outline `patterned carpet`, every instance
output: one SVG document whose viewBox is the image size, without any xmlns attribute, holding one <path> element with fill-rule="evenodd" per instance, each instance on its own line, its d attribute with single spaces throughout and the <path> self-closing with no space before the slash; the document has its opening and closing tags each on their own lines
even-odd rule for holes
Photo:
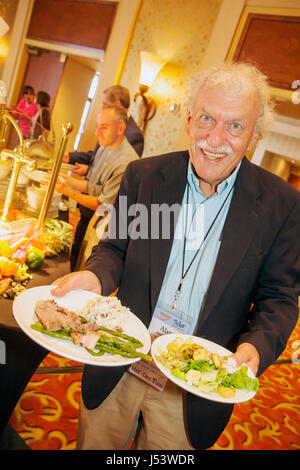
<svg viewBox="0 0 300 470">
<path fill-rule="evenodd" d="M 285 350 L 277 362 L 270 367 L 260 378 L 260 390 L 251 401 L 235 405 L 233 414 L 225 430 L 213 447 L 212 450 L 300 450 L 300 414 L 299 373 L 300 363 L 284 362 L 287 360 L 300 358 L 300 321 L 292 334 Z M 10 420 L 10 424 L 19 434 L 30 448 L 34 450 L 74 450 L 76 446 L 76 437 L 78 417 L 78 407 L 81 383 L 81 373 L 76 371 L 80 365 L 50 353 L 41 366 L 48 367 L 62 367 L 71 366 L 75 367 L 75 373 L 43 374 L 35 374 L 21 398 Z"/>
</svg>

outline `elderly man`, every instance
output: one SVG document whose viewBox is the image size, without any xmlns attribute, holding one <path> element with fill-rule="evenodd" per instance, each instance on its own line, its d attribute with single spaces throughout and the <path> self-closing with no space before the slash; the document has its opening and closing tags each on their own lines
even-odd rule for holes
<svg viewBox="0 0 300 470">
<path fill-rule="evenodd" d="M 61 177 L 56 186 L 56 190 L 78 202 L 80 205 L 81 213 L 86 207 L 94 213 L 99 206 L 113 203 L 117 194 L 122 176 L 129 162 L 139 158 L 133 147 L 128 142 L 125 136 L 125 132 L 128 120 L 126 111 L 121 107 L 113 104 L 104 106 L 97 117 L 97 133 L 99 146 L 92 163 L 89 168 L 86 179 L 77 179 L 71 176 L 67 176 Z M 72 248 L 70 262 L 71 260 L 71 270 L 75 269 L 83 238 L 85 234 L 87 223 L 85 217 L 85 212 L 83 211 L 83 217 L 78 223 Z"/>
<path fill-rule="evenodd" d="M 171 222 L 170 237 L 165 237 L 164 230 L 156 230 L 157 237 L 131 237 L 129 231 L 126 239 L 116 236 L 102 241 L 95 247 L 83 270 L 63 277 L 55 282 L 54 294 L 62 295 L 74 288 L 84 288 L 107 296 L 118 288 L 118 296 L 122 303 L 133 311 L 153 333 L 155 311 L 163 312 L 180 321 L 184 332 L 211 340 L 234 352 L 232 356 L 238 367 L 245 362 L 257 376 L 271 365 L 283 350 L 296 322 L 298 314 L 299 273 L 300 195 L 294 188 L 279 178 L 250 163 L 244 155 L 252 149 L 271 121 L 273 114 L 268 86 L 264 76 L 254 67 L 244 64 L 224 64 L 201 73 L 192 95 L 187 124 L 190 150 L 140 160 L 129 165 L 124 175 L 115 205 L 117 223 L 123 225 L 110 233 L 124 233 L 124 226 L 133 225 L 132 217 L 119 211 L 119 198 L 126 195 L 128 207 L 144 205 L 150 211 L 153 204 L 172 207 L 178 203 L 181 208 L 177 225 Z M 114 368 L 86 366 L 83 374 L 78 443 L 79 449 L 124 449 L 134 435 L 134 449 L 206 449 L 214 444 L 229 420 L 234 405 L 204 399 L 186 392 L 169 381 L 163 391 L 158 391 L 124 368 Z M 193 216 L 197 221 L 195 235 L 191 243 L 189 231 Z M 184 216 L 188 205 L 189 217 Z M 149 234 L 154 233 L 151 225 Z"/>
</svg>

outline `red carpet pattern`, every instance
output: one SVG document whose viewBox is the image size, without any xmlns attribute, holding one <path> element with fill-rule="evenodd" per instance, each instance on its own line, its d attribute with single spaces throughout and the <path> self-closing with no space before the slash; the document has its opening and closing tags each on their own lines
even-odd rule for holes
<svg viewBox="0 0 300 470">
<path fill-rule="evenodd" d="M 214 450 L 300 450 L 300 414 L 299 373 L 300 363 L 282 363 L 272 365 L 260 378 L 260 390 L 251 401 L 235 405 L 233 414 L 225 430 L 212 448 Z M 36 374 L 26 388 L 11 418 L 10 423 L 13 427 L 33 450 L 72 450 L 76 448 L 76 439 L 81 381 L 81 373 L 65 373 L 61 374 Z M 300 323 L 298 323 L 291 336 L 286 349 L 279 359 L 300 358 Z M 47 356 L 42 365 L 56 367 L 64 367 L 68 365 L 79 365 L 72 361 L 62 358 L 51 353 Z"/>
<path fill-rule="evenodd" d="M 260 387 L 258 392 L 251 401 L 235 405 L 233 414 L 225 430 L 212 449 L 245 450 L 300 450 L 300 378 L 299 373 L 300 367 L 299 363 L 288 363 L 274 364 L 260 376 Z M 300 320 L 292 334 L 285 350 L 277 362 L 292 359 L 300 359 Z"/>
<path fill-rule="evenodd" d="M 20 435 L 26 443 L 34 450 L 74 450 L 76 446 L 76 439 L 78 416 L 79 402 L 81 386 L 81 373 L 65 373 L 61 374 L 35 374 L 26 388 L 18 403 L 10 420 L 10 424 Z M 43 362 L 41 366 L 52 367 L 63 367 L 78 364 L 74 362 L 60 357 L 50 353 Z"/>
</svg>

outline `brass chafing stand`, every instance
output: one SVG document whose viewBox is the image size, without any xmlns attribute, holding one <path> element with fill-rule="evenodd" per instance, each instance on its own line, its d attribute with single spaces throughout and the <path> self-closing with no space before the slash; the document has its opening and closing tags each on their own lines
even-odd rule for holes
<svg viewBox="0 0 300 470">
<path fill-rule="evenodd" d="M 7 120 L 11 122 L 17 133 L 20 143 L 19 147 L 17 151 L 5 149 L 1 151 L 0 155 L 2 160 L 7 161 L 8 158 L 11 158 L 15 161 L 6 196 L 2 215 L 0 220 L 1 224 L 7 222 L 7 215 L 11 205 L 21 166 L 23 163 L 27 164 L 28 171 L 30 171 L 36 168 L 36 162 L 26 157 L 26 151 L 25 153 L 23 138 L 19 128 L 16 122 L 9 113 L 5 110 L 4 105 L 1 104 L 0 109 L 0 124 L 2 124 L 4 129 Z M 63 136 L 57 156 L 51 174 L 49 183 L 41 209 L 37 225 L 37 229 L 41 229 L 44 225 L 45 219 L 47 215 L 51 202 L 65 149 L 68 140 L 68 136 L 73 129 L 72 124 L 68 122 L 63 125 Z M 0 141 L 4 140 L 1 135 Z"/>
<path fill-rule="evenodd" d="M 47 215 L 51 202 L 60 168 L 62 160 L 68 139 L 68 135 L 72 132 L 73 128 L 72 124 L 68 122 L 62 126 L 63 130 L 63 136 L 58 153 L 57 157 L 56 159 L 51 173 L 50 180 L 48 187 L 41 209 L 38 221 L 38 229 L 41 229 L 44 225 L 45 219 Z"/>
<path fill-rule="evenodd" d="M 2 215 L 0 221 L 5 223 L 7 220 L 7 215 L 13 199 L 13 195 L 17 182 L 21 166 L 24 162 L 26 164 L 29 171 L 35 169 L 36 165 L 35 161 L 32 160 L 27 157 L 24 152 L 24 147 L 23 138 L 19 128 L 16 122 L 8 112 L 4 109 L 4 105 L 1 105 L 0 114 L 0 122 L 4 129 L 6 124 L 6 120 L 10 121 L 13 126 L 17 132 L 20 144 L 18 151 L 11 150 L 5 149 L 1 151 L 1 159 L 6 161 L 10 158 L 14 159 L 13 169 L 8 188 L 6 196 L 3 210 Z M 1 141 L 3 142 L 3 138 L 1 135 Z"/>
</svg>

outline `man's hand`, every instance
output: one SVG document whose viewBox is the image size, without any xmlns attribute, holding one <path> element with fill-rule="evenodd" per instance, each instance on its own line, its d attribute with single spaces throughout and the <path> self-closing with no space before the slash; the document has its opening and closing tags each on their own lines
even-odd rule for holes
<svg viewBox="0 0 300 470">
<path fill-rule="evenodd" d="M 72 173 L 76 174 L 80 176 L 85 176 L 87 174 L 88 170 L 88 165 L 82 164 L 80 164 L 76 162 L 75 165 L 74 169 L 72 169 Z"/>
<path fill-rule="evenodd" d="M 252 344 L 248 343 L 242 343 L 237 347 L 236 352 L 230 357 L 236 361 L 237 367 L 239 367 L 243 364 L 246 364 L 251 369 L 255 376 L 256 376 L 257 373 L 260 360 L 259 355 L 257 350 Z"/>
<path fill-rule="evenodd" d="M 67 163 L 68 165 L 69 161 L 69 153 L 67 152 L 65 153 L 64 153 L 62 161 L 63 163 Z"/>
<path fill-rule="evenodd" d="M 59 175 L 56 182 L 55 189 L 58 192 L 64 194 L 65 190 L 68 185 L 67 178 L 68 177 L 64 175 L 64 176 Z"/>
<path fill-rule="evenodd" d="M 87 270 L 82 270 L 84 271 L 73 272 L 66 275 L 58 279 L 52 283 L 54 287 L 55 286 L 51 292 L 52 295 L 59 296 L 63 296 L 71 290 L 82 289 L 88 290 L 97 294 L 101 294 L 102 288 L 99 280 L 95 274 Z"/>
<path fill-rule="evenodd" d="M 55 191 L 56 191 L 62 194 L 65 194 L 65 188 L 66 188 L 65 184 L 61 181 L 57 180 L 55 187 Z"/>
</svg>

